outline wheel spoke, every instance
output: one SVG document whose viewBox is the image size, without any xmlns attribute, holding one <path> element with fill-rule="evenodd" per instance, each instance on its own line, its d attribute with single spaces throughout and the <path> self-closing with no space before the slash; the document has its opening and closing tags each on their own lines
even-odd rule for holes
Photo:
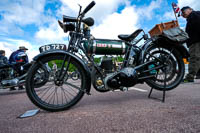
<svg viewBox="0 0 200 133">
<path fill-rule="evenodd" d="M 77 86 L 67 82 L 66 85 L 72 86 L 73 87 L 81 91 L 82 91 L 80 87 L 77 87 Z"/>
<path fill-rule="evenodd" d="M 50 89 L 54 87 L 53 86 L 48 89 L 47 90 L 41 97 L 40 99 L 44 98 L 42 97 L 44 96 L 48 93 L 46 92 L 49 92 Z M 39 95 L 38 94 L 38 96 L 39 96 Z"/>
<path fill-rule="evenodd" d="M 39 95 L 43 92 L 48 89 L 51 89 L 49 88 L 50 86 L 53 87 L 51 85 L 54 85 L 52 84 L 51 84 L 48 86 L 44 88 L 41 88 L 35 91 L 39 92 L 38 95 Z"/>
<path fill-rule="evenodd" d="M 63 91 L 66 101 L 68 102 L 67 98 L 68 96 L 65 92 L 64 88 L 62 86 L 61 88 Z"/>
<path fill-rule="evenodd" d="M 71 91 L 72 89 L 72 94 L 74 91 L 75 95 L 77 93 L 74 89 L 74 87 L 73 89 L 70 85 L 69 87 Z"/>
<path fill-rule="evenodd" d="M 70 96 L 74 97 L 74 95 L 67 90 L 68 89 L 63 88 Z"/>
<path fill-rule="evenodd" d="M 53 90 L 50 94 L 51 95 L 48 95 L 46 99 L 43 100 L 45 101 L 50 97 L 51 97 L 52 94 L 53 96 L 54 92 Z M 46 103 L 50 103 L 51 98 L 50 98 L 49 102 Z"/>
</svg>

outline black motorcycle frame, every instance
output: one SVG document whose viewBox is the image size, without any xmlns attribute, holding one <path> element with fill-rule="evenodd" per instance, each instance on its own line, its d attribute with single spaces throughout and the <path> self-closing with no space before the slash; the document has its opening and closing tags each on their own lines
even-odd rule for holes
<svg viewBox="0 0 200 133">
<path fill-rule="evenodd" d="M 94 61 L 93 56 L 87 54 L 87 53 L 81 44 L 82 40 L 85 39 L 91 39 L 91 36 L 88 37 L 88 32 L 86 35 L 81 28 L 81 24 L 83 23 L 89 25 L 93 25 L 94 21 L 90 18 L 83 19 L 88 10 L 89 10 L 93 7 L 94 3 L 91 3 L 81 14 L 81 6 L 80 8 L 78 17 L 76 18 L 65 16 L 63 16 L 63 23 L 59 21 L 61 28 L 63 28 L 64 32 L 68 32 L 69 30 L 70 39 L 67 51 L 65 51 L 55 50 L 42 53 L 34 58 L 35 62 L 40 60 L 40 58 L 54 54 L 60 54 L 65 55 L 63 61 L 63 63 L 61 69 L 59 78 L 57 82 L 62 82 L 63 76 L 67 73 L 71 58 L 73 58 L 79 62 L 87 74 L 88 82 L 88 86 L 86 89 L 86 91 L 82 90 L 88 94 L 90 94 L 90 89 L 91 87 L 89 82 L 91 82 L 91 72 L 84 60 L 80 59 L 80 58 L 74 54 L 80 50 L 84 53 L 88 60 L 88 61 L 92 63 L 92 65 L 97 72 L 101 74 L 103 80 L 103 78 L 104 78 L 102 73 L 98 66 Z M 130 54 L 131 51 L 133 47 L 140 49 L 140 52 L 137 60 L 136 61 L 136 65 L 135 69 L 139 71 L 145 67 L 152 63 L 152 61 L 147 62 L 143 62 L 146 55 L 148 54 L 151 56 L 153 56 L 149 53 L 147 53 L 147 51 L 151 46 L 156 45 L 168 48 L 171 52 L 175 49 L 180 52 L 183 58 L 187 58 L 189 54 L 188 53 L 184 46 L 180 45 L 174 45 L 171 43 L 166 43 L 171 41 L 170 40 L 166 40 L 166 38 L 148 38 L 146 34 L 145 34 L 143 30 L 140 31 L 144 33 L 144 34 L 141 38 L 134 43 L 131 42 L 133 41 L 124 41 L 128 46 L 128 50 L 125 55 L 125 59 L 122 65 L 123 69 L 124 68 L 128 66 L 127 62 L 129 58 Z M 155 57 L 154 58 L 161 63 L 161 65 L 157 67 L 147 70 L 143 71 L 147 73 L 153 70 L 157 70 L 165 66 L 166 66 L 165 62 Z M 143 39 L 147 41 L 143 44 L 141 48 L 135 45 Z M 139 77 L 139 79 L 146 79 L 152 77 L 150 76 L 142 76 L 144 77 Z M 64 65 L 67 60 L 67 66 L 65 70 L 64 69 Z M 64 74 L 60 74 L 64 72 Z"/>
</svg>

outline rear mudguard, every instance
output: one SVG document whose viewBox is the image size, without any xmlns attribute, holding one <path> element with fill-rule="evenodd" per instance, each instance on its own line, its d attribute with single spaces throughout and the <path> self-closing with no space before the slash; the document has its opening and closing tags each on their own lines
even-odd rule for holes
<svg viewBox="0 0 200 133">
<path fill-rule="evenodd" d="M 160 47 L 159 46 L 169 49 L 174 48 L 181 54 L 182 58 L 187 58 L 188 60 L 189 55 L 190 57 L 188 50 L 189 49 L 187 49 L 182 45 L 184 44 L 178 44 L 173 42 L 166 38 L 162 37 L 161 37 L 157 36 L 159 37 L 154 37 L 149 39 L 144 43 L 146 44 L 141 47 L 142 48 L 142 52 L 140 54 L 139 59 L 139 63 L 142 63 L 145 57 L 145 51 L 151 47 L 156 45 L 156 46 Z"/>
<path fill-rule="evenodd" d="M 162 46 L 168 48 L 174 48 L 178 51 L 179 51 L 183 59 L 184 58 L 188 58 L 190 56 L 188 50 L 189 49 L 186 49 L 183 45 L 183 43 L 177 43 L 172 41 L 165 37 L 161 36 L 156 36 L 158 37 L 153 37 L 152 40 L 153 43 L 159 46 Z"/>
<path fill-rule="evenodd" d="M 37 62 L 38 61 L 43 58 L 47 56 L 53 55 L 57 54 L 56 55 L 60 54 L 58 55 L 64 55 L 71 56 L 71 58 L 72 58 L 79 63 L 79 64 L 82 68 L 86 74 L 86 87 L 84 92 L 87 92 L 85 93 L 90 94 L 91 84 L 91 75 L 90 71 L 88 67 L 82 60 L 83 59 L 81 59 L 77 56 L 73 54 L 66 51 L 58 50 L 54 50 L 50 51 L 44 52 L 34 57 L 33 60 Z"/>
</svg>

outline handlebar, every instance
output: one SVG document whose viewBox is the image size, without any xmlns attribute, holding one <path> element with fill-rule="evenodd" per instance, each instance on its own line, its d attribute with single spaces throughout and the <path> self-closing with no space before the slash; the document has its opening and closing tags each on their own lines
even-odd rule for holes
<svg viewBox="0 0 200 133">
<path fill-rule="evenodd" d="M 80 11 L 81 13 L 81 5 L 80 7 L 79 14 L 77 18 L 73 17 L 71 17 L 63 15 L 63 22 L 69 22 L 66 24 L 65 24 L 59 21 L 58 22 L 60 26 L 64 31 L 64 32 L 73 31 L 74 31 L 74 30 L 78 32 L 80 31 L 81 23 L 81 22 L 85 21 L 83 22 L 90 26 L 92 26 L 94 24 L 94 20 L 91 18 L 89 18 L 83 19 L 86 13 L 96 4 L 95 1 L 92 1 L 84 10 L 81 14 Z M 74 22 L 77 24 L 75 25 L 70 23 L 71 21 L 72 23 Z"/>
<path fill-rule="evenodd" d="M 92 1 L 84 10 L 82 13 L 83 14 L 85 14 L 96 4 L 95 1 Z"/>
</svg>

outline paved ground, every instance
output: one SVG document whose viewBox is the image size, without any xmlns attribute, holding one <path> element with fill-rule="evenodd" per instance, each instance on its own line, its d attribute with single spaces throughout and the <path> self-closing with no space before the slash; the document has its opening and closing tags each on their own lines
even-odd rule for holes
<svg viewBox="0 0 200 133">
<path fill-rule="evenodd" d="M 37 108 L 29 100 L 24 91 L 10 92 L 6 90 L 0 92 L 0 132 L 3 133 L 64 133 L 129 133 L 200 133 L 200 80 L 198 80 L 193 84 L 182 84 L 175 89 L 166 93 L 166 102 L 164 103 L 157 100 L 147 98 L 149 92 L 142 92 L 134 90 L 131 90 L 127 92 L 116 92 L 100 93 L 93 90 L 91 96 L 85 95 L 81 101 L 74 107 L 67 111 L 52 113 L 41 110 L 36 116 L 22 119 L 16 118 L 21 114 L 28 110 L 35 109 Z M 149 87 L 145 85 L 137 85 L 136 87 L 150 91 Z M 161 97 L 162 93 L 154 90 L 153 95 L 155 97 Z"/>
</svg>

